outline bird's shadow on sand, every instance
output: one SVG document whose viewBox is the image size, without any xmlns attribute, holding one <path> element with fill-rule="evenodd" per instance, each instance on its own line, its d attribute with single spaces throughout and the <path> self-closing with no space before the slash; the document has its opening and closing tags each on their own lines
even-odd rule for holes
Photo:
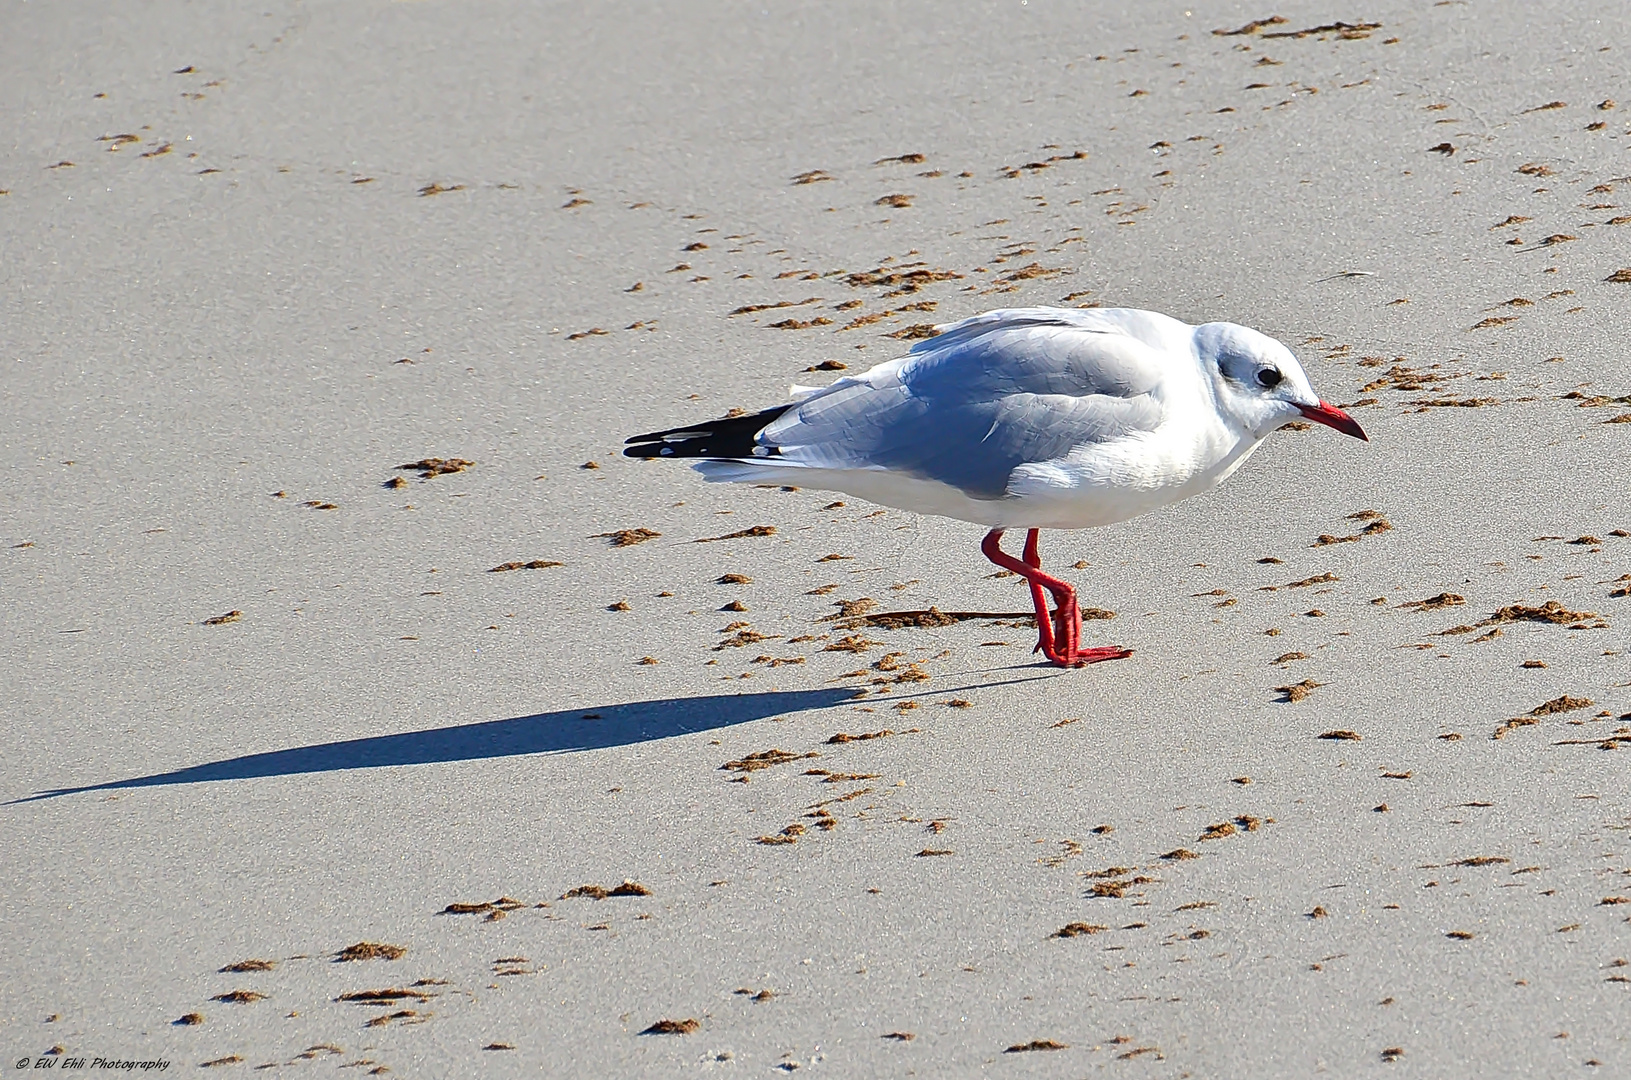
<svg viewBox="0 0 1631 1080">
<path fill-rule="evenodd" d="M 163 773 L 36 793 L 13 801 L 26 802 L 85 792 L 371 768 L 589 750 L 623 746 L 736 725 L 773 716 L 831 707 L 854 697 L 853 689 L 826 689 L 670 698 L 550 712 L 514 718 L 318 744 L 231 758 Z"/>
</svg>

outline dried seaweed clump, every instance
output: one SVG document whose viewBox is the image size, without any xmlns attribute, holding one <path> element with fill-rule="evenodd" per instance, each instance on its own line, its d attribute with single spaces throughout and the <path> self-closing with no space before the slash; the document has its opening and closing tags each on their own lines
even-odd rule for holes
<svg viewBox="0 0 1631 1080">
<path fill-rule="evenodd" d="M 1054 933 L 1051 937 L 1068 938 L 1098 934 L 1107 930 L 1106 926 L 1079 921 L 1075 921 L 1066 925 Z"/>
<path fill-rule="evenodd" d="M 403 464 L 394 468 L 405 471 L 418 471 L 422 479 L 428 479 L 438 476 L 462 472 L 473 466 L 476 462 L 458 458 L 449 459 L 435 458 L 426 458 L 415 462 Z"/>
<path fill-rule="evenodd" d="M 646 528 L 623 529 L 594 535 L 590 538 L 608 538 L 612 547 L 624 547 L 633 546 L 660 537 L 662 533 Z"/>
<path fill-rule="evenodd" d="M 1537 607 L 1518 604 L 1504 606 L 1496 610 L 1486 623 L 1503 623 L 1530 621 L 1561 625 L 1576 624 L 1586 624 L 1588 620 L 1601 620 L 1599 613 L 1580 611 L 1568 611 L 1559 601 L 1551 600 Z M 1601 627 L 1588 625 L 1572 626 L 1570 628 L 1584 629 Z"/>
<path fill-rule="evenodd" d="M 1437 610 L 1447 607 L 1464 605 L 1466 601 L 1461 595 L 1447 592 L 1443 592 L 1432 597 L 1405 603 L 1400 605 L 1400 609 L 1409 609 L 1425 611 Z"/>
<path fill-rule="evenodd" d="M 1274 688 L 1275 692 L 1282 695 L 1281 702 L 1286 703 L 1297 703 L 1307 698 L 1313 689 L 1325 685 L 1310 679 L 1305 679 L 1298 683 Z"/>
<path fill-rule="evenodd" d="M 583 898 L 601 900 L 611 897 L 644 896 L 652 895 L 651 890 L 637 882 L 626 879 L 621 884 L 609 890 L 597 884 L 588 884 L 576 887 L 562 894 L 561 899 Z"/>
<path fill-rule="evenodd" d="M 455 902 L 446 906 L 440 913 L 448 915 L 488 914 L 490 918 L 494 913 L 501 913 L 525 907 L 523 903 L 507 896 L 503 896 L 494 901 L 474 903 Z"/>
<path fill-rule="evenodd" d="M 660 1019 L 641 1032 L 642 1035 L 687 1035 L 700 1030 L 700 1022 L 692 1017 L 680 1020 L 666 1019 Z"/>
<path fill-rule="evenodd" d="M 224 966 L 219 969 L 220 973 L 232 973 L 261 972 L 274 970 L 276 962 L 257 959 L 249 959 Z"/>
<path fill-rule="evenodd" d="M 1568 695 L 1564 695 L 1545 702 L 1529 711 L 1526 715 L 1508 719 L 1497 726 L 1492 735 L 1493 740 L 1501 740 L 1513 731 L 1523 727 L 1539 725 L 1541 717 L 1573 711 L 1589 707 L 1595 703 L 1589 699 L 1577 698 Z"/>
<path fill-rule="evenodd" d="M 408 950 L 404 947 L 392 944 L 363 941 L 349 946 L 339 952 L 335 958 L 336 962 L 348 962 L 380 959 L 393 961 L 405 956 Z"/>
<path fill-rule="evenodd" d="M 745 538 L 774 536 L 777 530 L 775 526 L 767 525 L 757 525 L 738 531 L 718 536 L 693 540 L 692 543 L 703 543 Z"/>
<path fill-rule="evenodd" d="M 819 757 L 819 753 L 813 752 L 798 754 L 773 748 L 769 750 L 749 754 L 740 759 L 729 761 L 719 767 L 723 771 L 729 771 L 747 773 L 802 759 Z"/>
</svg>

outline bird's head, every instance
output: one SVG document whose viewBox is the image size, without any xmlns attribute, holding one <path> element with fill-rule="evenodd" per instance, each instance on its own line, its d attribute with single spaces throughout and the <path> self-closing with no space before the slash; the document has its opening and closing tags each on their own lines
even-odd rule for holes
<svg viewBox="0 0 1631 1080">
<path fill-rule="evenodd" d="M 1368 442 L 1368 436 L 1347 413 L 1319 399 L 1297 359 L 1284 344 L 1248 327 L 1223 322 L 1201 325 L 1193 332 L 1196 354 L 1203 376 L 1210 381 L 1219 414 L 1261 439 L 1288 422 L 1302 417 Z"/>
</svg>

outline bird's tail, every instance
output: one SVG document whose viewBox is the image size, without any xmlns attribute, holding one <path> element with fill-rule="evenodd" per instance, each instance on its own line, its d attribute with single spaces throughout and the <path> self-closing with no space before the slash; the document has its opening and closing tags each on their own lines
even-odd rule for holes
<svg viewBox="0 0 1631 1080">
<path fill-rule="evenodd" d="M 736 458 L 754 458 L 756 446 L 761 455 L 766 451 L 755 442 L 757 434 L 792 406 L 784 404 L 753 414 L 735 416 L 634 436 L 626 440 L 624 455 L 637 458 L 670 457 L 731 459 Z"/>
</svg>

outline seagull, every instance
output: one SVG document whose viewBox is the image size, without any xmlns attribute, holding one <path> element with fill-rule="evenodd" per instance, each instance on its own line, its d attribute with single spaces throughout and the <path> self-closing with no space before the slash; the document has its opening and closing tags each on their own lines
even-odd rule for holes
<svg viewBox="0 0 1631 1080">
<path fill-rule="evenodd" d="M 753 413 L 633 436 L 623 454 L 638 458 L 690 458 L 707 481 L 799 486 L 842 492 L 882 505 L 987 526 L 981 551 L 993 564 L 1026 578 L 1035 608 L 1041 653 L 1054 665 L 1074 667 L 1131 656 L 1123 646 L 1082 648 L 1079 606 L 1073 586 L 1041 569 L 1039 530 L 1088 528 L 1124 521 L 1213 488 L 1235 472 L 1268 434 L 1302 417 L 1367 442 L 1369 437 L 1346 412 L 1319 399 L 1293 352 L 1282 343 L 1246 326 L 1221 321 L 1197 326 L 1148 310 L 1032 308 L 995 310 L 943 326 L 904 355 L 823 387 L 792 387 L 793 401 Z M 1022 560 L 1004 552 L 999 543 L 1008 529 L 1028 529 Z"/>
</svg>

